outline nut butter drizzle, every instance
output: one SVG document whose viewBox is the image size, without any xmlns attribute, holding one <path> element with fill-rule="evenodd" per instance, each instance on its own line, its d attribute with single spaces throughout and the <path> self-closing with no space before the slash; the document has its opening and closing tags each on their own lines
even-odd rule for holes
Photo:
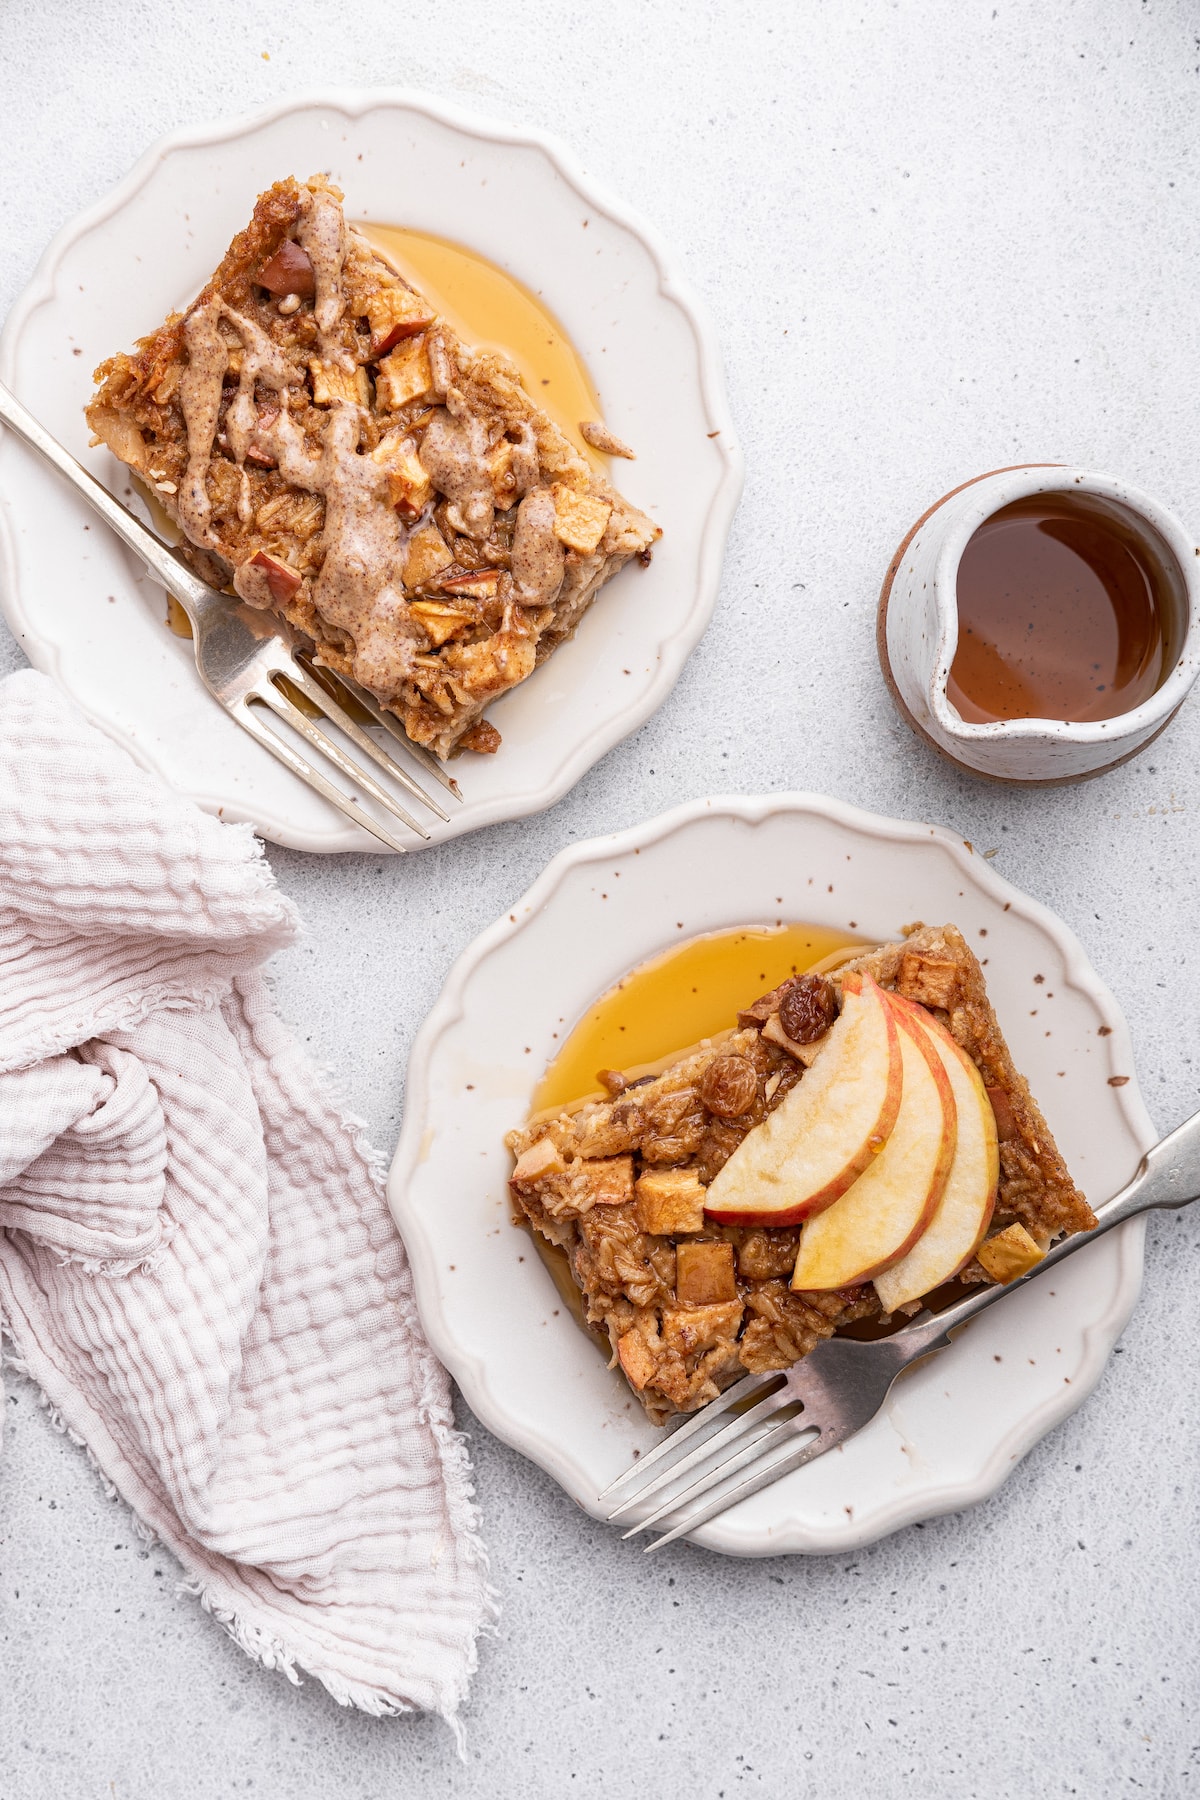
<svg viewBox="0 0 1200 1800">
<path fill-rule="evenodd" d="M 299 389 L 303 376 L 256 323 L 214 296 L 187 315 L 183 332 L 189 360 L 179 383 L 189 457 L 177 507 L 190 541 L 217 550 L 205 478 L 218 430 L 222 392 L 232 349 L 218 327 L 229 325 L 242 346 L 237 393 L 226 412 L 225 439 L 242 479 L 238 518 L 249 524 L 252 510 L 245 460 L 273 461 L 288 484 L 321 495 L 325 503 L 322 566 L 312 585 L 312 601 L 325 620 L 353 640 L 355 675 L 370 690 L 395 695 L 410 675 L 425 638 L 404 600 L 402 574 L 410 533 L 389 501 L 388 471 L 394 458 L 415 453 L 433 485 L 449 502 L 448 523 L 464 535 L 482 543 L 492 532 L 496 504 L 486 430 L 454 383 L 454 365 L 436 324 L 427 334 L 434 391 L 442 401 L 418 445 L 402 433 L 390 433 L 372 454 L 359 453 L 364 409 L 352 400 L 334 397 L 314 456 L 288 408 L 288 389 Z M 553 495 L 540 481 L 536 442 L 527 423 L 512 448 L 512 499 L 519 499 L 512 546 L 512 576 L 501 578 L 505 599 L 504 634 L 522 635 L 516 608 L 552 605 L 563 584 L 566 551 L 555 534 Z M 294 235 L 313 268 L 313 308 L 321 359 L 353 372 L 355 361 L 332 336 L 346 309 L 342 275 L 352 236 L 356 251 L 375 257 L 374 248 L 357 232 L 348 232 L 338 202 L 319 189 L 303 189 L 303 209 Z M 235 570 L 233 586 L 242 599 L 259 608 L 274 604 L 263 571 L 246 561 Z M 258 383 L 277 396 L 278 405 L 260 410 L 255 397 Z"/>
</svg>

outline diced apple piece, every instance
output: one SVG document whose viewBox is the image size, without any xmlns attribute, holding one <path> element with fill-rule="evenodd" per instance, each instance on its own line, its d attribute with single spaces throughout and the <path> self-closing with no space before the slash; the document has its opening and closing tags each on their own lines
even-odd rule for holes
<svg viewBox="0 0 1200 1800">
<path fill-rule="evenodd" d="M 263 551 L 258 551 L 249 561 L 251 567 L 262 571 L 272 599 L 279 604 L 286 603 L 300 587 L 302 580 L 301 574 L 279 559 Z"/>
<path fill-rule="evenodd" d="M 728 1242 L 681 1243 L 676 1249 L 676 1295 L 681 1304 L 692 1307 L 736 1301 L 738 1296 L 734 1267 L 734 1246 Z"/>
<path fill-rule="evenodd" d="M 422 600 L 411 602 L 410 610 L 413 617 L 421 626 L 426 633 L 432 646 L 439 647 L 457 635 L 473 623 L 473 615 L 451 606 Z"/>
<path fill-rule="evenodd" d="M 365 311 L 371 330 L 370 352 L 373 358 L 380 357 L 402 340 L 422 334 L 434 321 L 434 316 L 418 294 L 400 287 L 387 287 L 366 298 Z"/>
<path fill-rule="evenodd" d="M 733 1342 L 741 1323 L 744 1308 L 740 1299 L 732 1302 L 693 1307 L 665 1308 L 662 1314 L 662 1336 L 665 1346 L 681 1355 L 688 1355 L 713 1347 L 720 1341 Z"/>
<path fill-rule="evenodd" d="M 555 510 L 554 533 L 561 543 L 583 555 L 594 552 L 604 534 L 612 510 L 609 504 L 585 492 L 580 492 L 562 483 L 554 483 L 552 490 Z"/>
<path fill-rule="evenodd" d="M 978 1260 L 988 1275 L 997 1283 L 1005 1284 L 1027 1273 L 1043 1259 L 1045 1253 L 1022 1224 L 1016 1221 L 981 1244 L 976 1252 Z"/>
<path fill-rule="evenodd" d="M 449 596 L 458 595 L 478 599 L 494 598 L 498 590 L 501 570 L 493 568 L 481 568 L 443 577 L 436 582 L 437 589 Z"/>
<path fill-rule="evenodd" d="M 914 1004 L 895 996 L 892 1003 L 908 1010 L 920 1029 L 924 1030 L 946 1069 L 957 1108 L 957 1145 L 946 1188 L 929 1224 L 906 1256 L 874 1280 L 876 1291 L 885 1312 L 892 1313 L 955 1277 L 976 1252 L 992 1219 L 999 1174 L 997 1123 L 979 1072 L 969 1056 L 937 1020 Z"/>
<path fill-rule="evenodd" d="M 453 558 L 437 526 L 430 522 L 413 533 L 409 540 L 403 578 L 405 587 L 410 590 L 430 581 L 453 564 Z"/>
<path fill-rule="evenodd" d="M 961 975 L 959 965 L 951 960 L 939 959 L 911 952 L 903 955 L 897 986 L 898 991 L 902 996 L 925 1006 L 935 1006 L 947 1011 L 951 1009 L 958 992 Z"/>
<path fill-rule="evenodd" d="M 720 1223 L 773 1226 L 796 1224 L 838 1201 L 881 1152 L 894 1127 L 901 1104 L 902 1064 L 896 1018 L 871 976 L 849 975 L 843 983 L 844 1008 L 831 1029 L 820 1058 L 773 1112 L 741 1141 L 708 1189 L 706 1215 Z"/>
<path fill-rule="evenodd" d="M 434 490 L 429 478 L 416 455 L 409 450 L 398 453 L 390 453 L 387 470 L 389 496 L 391 503 L 403 521 L 413 523 L 419 518 L 432 499 Z"/>
<path fill-rule="evenodd" d="M 548 1175 L 564 1173 L 567 1166 L 558 1147 L 550 1137 L 544 1137 L 523 1151 L 514 1168 L 511 1179 L 519 1185 L 538 1181 Z"/>
<path fill-rule="evenodd" d="M 626 1376 L 636 1391 L 641 1392 L 653 1376 L 658 1366 L 658 1361 L 639 1332 L 631 1329 L 618 1339 L 617 1348 L 618 1359 Z"/>
<path fill-rule="evenodd" d="M 306 251 L 294 240 L 285 240 L 261 270 L 257 278 L 258 284 L 277 297 L 295 295 L 303 299 L 315 296 L 315 274 L 314 267 Z"/>
<path fill-rule="evenodd" d="M 625 1155 L 607 1159 L 581 1162 L 576 1167 L 576 1174 L 582 1176 L 588 1201 L 593 1205 L 621 1205 L 633 1201 L 634 1185 L 632 1157 Z"/>
<path fill-rule="evenodd" d="M 308 366 L 312 380 L 314 404 L 322 407 L 332 405 L 339 401 L 370 408 L 370 387 L 366 370 L 360 366 L 349 370 L 336 362 L 315 357 L 309 359 Z"/>
<path fill-rule="evenodd" d="M 706 1190 L 693 1170 L 665 1169 L 645 1172 L 637 1179 L 635 1206 L 639 1226 L 643 1231 L 656 1235 L 666 1235 L 699 1231 L 703 1228 Z"/>
<path fill-rule="evenodd" d="M 897 1122 L 880 1156 L 837 1202 L 804 1225 L 792 1280 L 793 1289 L 816 1292 L 847 1288 L 872 1279 L 908 1254 L 921 1236 L 942 1197 L 954 1158 L 957 1133 L 955 1100 L 947 1071 L 928 1038 L 904 1009 L 896 1008 L 903 1070 L 902 1098 Z"/>
<path fill-rule="evenodd" d="M 380 408 L 396 410 L 410 402 L 433 391 L 433 380 L 425 339 L 420 336 L 400 343 L 378 366 L 376 376 L 376 395 Z"/>
</svg>

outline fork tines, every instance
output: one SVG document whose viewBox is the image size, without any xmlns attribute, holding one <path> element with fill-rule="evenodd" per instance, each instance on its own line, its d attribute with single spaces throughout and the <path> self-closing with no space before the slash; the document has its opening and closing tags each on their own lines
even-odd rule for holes
<svg viewBox="0 0 1200 1800">
<path fill-rule="evenodd" d="M 817 1427 L 805 1419 L 802 1406 L 783 1376 L 748 1375 L 679 1426 L 666 1439 L 619 1476 L 604 1493 L 636 1484 L 607 1516 L 611 1522 L 633 1513 L 637 1521 L 623 1534 L 627 1539 L 665 1520 L 672 1521 L 670 1529 L 645 1548 L 650 1552 L 676 1539 L 818 1453 L 822 1438 Z M 702 1471 L 685 1485 L 679 1483 L 696 1470 Z M 729 1485 L 742 1470 L 748 1471 L 734 1487 Z M 806 1440 L 798 1447 L 798 1433 Z"/>
<path fill-rule="evenodd" d="M 357 797 L 339 788 L 262 717 L 266 708 L 384 810 L 426 841 L 431 833 L 363 763 L 349 753 L 323 727 L 332 724 L 403 791 L 446 823 L 450 816 L 436 798 L 349 713 L 345 701 L 356 704 L 395 738 L 461 802 L 458 785 L 425 750 L 411 742 L 369 696 L 323 669 L 319 672 L 281 643 L 258 663 L 258 677 L 242 694 L 237 705 L 238 720 L 262 744 L 346 816 L 394 850 L 403 853 L 409 846 L 359 804 Z"/>
</svg>

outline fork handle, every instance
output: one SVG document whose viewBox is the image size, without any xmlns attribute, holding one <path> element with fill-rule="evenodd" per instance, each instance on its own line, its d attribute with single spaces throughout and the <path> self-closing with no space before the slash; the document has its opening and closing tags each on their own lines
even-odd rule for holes
<svg viewBox="0 0 1200 1800">
<path fill-rule="evenodd" d="M 1004 1285 L 985 1287 L 929 1319 L 918 1319 L 893 1336 L 902 1367 L 949 1343 L 951 1332 L 994 1303 L 1029 1283 L 1125 1221 L 1151 1210 L 1180 1210 L 1200 1197 L 1200 1112 L 1189 1118 L 1145 1154 L 1131 1182 L 1098 1210 L 1096 1227 L 1062 1240 L 1029 1272 Z"/>
<path fill-rule="evenodd" d="M 132 552 L 179 600 L 190 614 L 201 611 L 214 600 L 213 590 L 198 578 L 167 545 L 154 535 L 49 433 L 6 386 L 0 383 L 0 421 L 65 477 L 93 510 L 102 516 Z"/>
</svg>

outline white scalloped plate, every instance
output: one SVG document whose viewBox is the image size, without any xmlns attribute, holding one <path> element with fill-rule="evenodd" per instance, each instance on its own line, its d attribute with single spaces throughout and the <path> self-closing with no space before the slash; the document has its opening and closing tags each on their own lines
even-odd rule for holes
<svg viewBox="0 0 1200 1800">
<path fill-rule="evenodd" d="M 83 413 L 94 365 L 151 328 L 200 289 L 262 189 L 283 175 L 329 170 L 345 189 L 349 217 L 404 224 L 460 241 L 500 264 L 545 298 L 587 363 L 608 424 L 639 451 L 637 462 L 618 465 L 618 484 L 665 529 L 650 568 L 626 568 L 605 590 L 573 641 L 491 711 L 505 741 L 497 757 L 464 758 L 455 767 L 467 800 L 448 826 L 433 824 L 433 841 L 547 808 L 663 702 L 712 614 L 726 536 L 743 480 L 710 326 L 649 229 L 585 178 L 565 148 L 543 135 L 480 119 L 436 100 L 391 89 L 301 97 L 256 116 L 172 135 L 151 149 L 108 199 L 76 220 L 55 238 L 0 338 L 0 374 L 50 430 L 118 493 L 126 492 L 125 473 L 107 452 L 89 451 Z M 183 794 L 282 843 L 313 851 L 379 850 L 244 734 L 201 689 L 187 645 L 165 630 L 163 595 L 50 471 L 10 438 L 0 442 L 0 605 L 28 657 L 74 697 L 91 719 Z"/>
<path fill-rule="evenodd" d="M 996 876 L 960 839 L 938 828 L 881 818 L 818 796 L 701 800 L 622 834 L 571 847 L 554 860 L 527 894 L 459 958 L 412 1051 L 403 1130 L 389 1181 L 390 1204 L 408 1247 L 427 1336 L 485 1425 L 549 1471 L 585 1510 L 601 1517 L 597 1495 L 634 1454 L 657 1440 L 636 1402 L 568 1316 L 528 1239 L 510 1223 L 504 1133 L 522 1118 L 541 1070 L 589 1003 L 630 967 L 679 939 L 730 925 L 802 919 L 885 939 L 910 920 L 958 923 L 983 959 L 1000 1021 L 1078 1182 L 1096 1204 L 1123 1185 L 1156 1135 L 1137 1091 L 1125 1022 L 1071 932 L 1047 910 Z M 1139 1294 L 1143 1230 L 1136 1220 L 970 1324 L 949 1350 L 901 1378 L 881 1416 L 845 1446 L 751 1499 L 695 1535 L 703 1546 L 739 1555 L 840 1551 L 991 1494 L 1026 1451 L 1089 1394 Z"/>
</svg>

